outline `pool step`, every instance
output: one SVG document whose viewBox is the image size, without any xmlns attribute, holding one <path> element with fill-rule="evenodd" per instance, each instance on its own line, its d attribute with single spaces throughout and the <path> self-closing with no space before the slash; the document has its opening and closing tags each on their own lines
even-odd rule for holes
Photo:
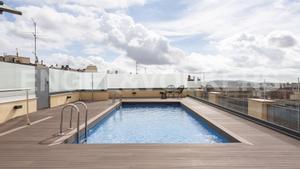
<svg viewBox="0 0 300 169">
<path fill-rule="evenodd" d="M 50 145 L 57 141 L 59 138 L 64 137 L 70 135 L 71 135 L 71 131 L 74 129 L 67 129 L 63 131 L 64 135 L 62 137 L 62 134 L 61 136 L 59 132 L 54 134 L 50 137 L 45 139 L 45 140 L 40 141 L 39 144 L 44 145 Z"/>
</svg>

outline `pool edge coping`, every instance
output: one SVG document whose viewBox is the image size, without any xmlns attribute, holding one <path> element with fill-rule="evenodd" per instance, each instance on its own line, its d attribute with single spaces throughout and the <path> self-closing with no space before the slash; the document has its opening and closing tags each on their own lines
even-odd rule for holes
<svg viewBox="0 0 300 169">
<path fill-rule="evenodd" d="M 218 130 L 224 134 L 228 136 L 226 137 L 231 137 L 239 141 L 234 143 L 243 143 L 249 145 L 254 145 L 251 142 L 238 135 L 230 130 L 223 126 L 217 122 L 211 119 L 205 115 L 201 113 L 190 105 L 181 101 L 180 102 L 181 104 L 195 113 L 206 121 L 207 121 L 209 125 L 214 125 L 211 127 L 213 127 L 217 130 Z"/>
<path fill-rule="evenodd" d="M 190 105 L 189 106 L 186 102 L 185 104 L 182 99 L 166 100 L 150 100 L 152 101 L 147 100 L 127 99 L 122 100 L 122 102 L 117 102 L 110 106 L 106 109 L 102 111 L 97 115 L 88 120 L 88 128 L 95 125 L 100 121 L 106 117 L 109 113 L 113 111 L 117 108 L 123 103 L 178 103 L 196 114 L 201 118 L 202 118 L 212 127 L 220 132 L 228 138 L 230 139 L 234 139 L 238 142 L 220 143 L 215 143 L 218 144 L 240 144 L 242 143 L 248 145 L 253 145 L 252 143 L 236 134 L 235 133 L 216 122 L 205 115 L 202 114 L 197 110 Z M 77 131 L 76 129 L 72 129 L 68 134 L 57 139 L 50 143 L 48 146 L 52 146 L 62 144 L 68 144 L 72 143 L 75 139 L 75 136 Z M 83 123 L 80 127 L 79 132 L 80 130 L 80 136 L 84 133 L 84 129 L 85 125 Z M 147 145 L 147 143 L 143 143 L 143 145 Z M 157 144 L 163 144 L 161 143 L 154 143 Z M 129 143 L 123 143 L 126 144 L 131 144 Z M 165 143 L 166 145 L 169 143 Z M 185 143 L 183 144 L 187 144 L 189 143 Z M 199 143 L 194 143 L 197 144 Z"/>
</svg>

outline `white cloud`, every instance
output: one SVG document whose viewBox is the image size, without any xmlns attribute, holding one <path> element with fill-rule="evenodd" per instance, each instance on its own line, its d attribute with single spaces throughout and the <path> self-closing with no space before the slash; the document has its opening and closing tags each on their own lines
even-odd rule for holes
<svg viewBox="0 0 300 169">
<path fill-rule="evenodd" d="M 155 33 L 156 32 L 151 31 L 142 25 L 134 22 L 131 17 L 123 14 L 118 14 L 105 13 L 102 17 L 100 22 L 100 26 L 101 30 L 105 33 L 106 37 L 106 42 L 117 49 L 123 51 L 127 57 L 131 58 L 135 60 L 141 64 L 154 64 L 158 65 L 163 64 L 174 64 L 179 62 L 184 57 L 184 53 L 179 49 L 171 46 L 166 38 Z"/>
<path fill-rule="evenodd" d="M 26 4 L 29 4 L 37 6 L 50 5 L 58 5 L 58 6 L 63 4 L 66 5 L 77 5 L 88 8 L 92 7 L 93 8 L 98 8 L 98 10 L 104 9 L 121 8 L 128 8 L 129 6 L 136 5 L 142 5 L 146 2 L 143 0 L 116 0 L 118 1 L 112 0 L 38 0 L 40 1 L 34 0 L 26 0 Z M 13 2 L 19 2 L 19 0 L 10 0 Z"/>
<path fill-rule="evenodd" d="M 100 55 L 101 50 L 96 50 L 96 48 L 107 48 L 116 50 L 123 55 L 135 60 L 141 64 L 174 64 L 179 62 L 184 57 L 184 53 L 179 49 L 171 46 L 166 38 L 157 34 L 140 24 L 135 23 L 132 18 L 127 15 L 120 13 L 111 13 L 103 12 L 98 15 L 74 15 L 70 13 L 59 11 L 52 7 L 46 6 L 28 6 L 19 8 L 24 12 L 24 17 L 18 17 L 14 23 L 6 21 L 3 22 L 9 26 L 2 28 L 4 33 L 9 41 L 17 41 L 17 43 L 12 43 L 11 47 L 0 48 L 2 51 L 7 50 L 7 48 L 13 48 L 17 47 L 28 52 L 32 49 L 32 45 L 25 47 L 25 41 L 31 41 L 32 37 L 31 33 L 33 28 L 31 18 L 35 19 L 38 25 L 38 31 L 40 35 L 38 41 L 38 47 L 42 50 L 56 50 L 68 52 L 66 48 L 74 43 L 79 43 L 86 55 L 96 55 Z M 10 38 L 12 34 L 15 38 Z M 25 34 L 24 32 L 28 32 L 30 34 Z"/>
<path fill-rule="evenodd" d="M 128 72 L 135 72 L 135 61 L 147 67 L 147 72 L 157 73 L 188 72 L 198 73 L 205 72 L 210 72 L 210 76 L 216 78 L 235 78 L 239 77 L 250 78 L 266 76 L 274 78 L 294 78 L 300 70 L 300 48 L 297 42 L 300 35 L 300 28 L 299 9 L 300 5 L 299 1 L 269 0 L 263 1 L 259 0 L 247 1 L 232 0 L 225 2 L 221 0 L 189 0 L 184 2 L 190 5 L 180 18 L 168 21 L 151 23 L 137 23 L 127 14 L 119 12 L 108 13 L 105 9 L 114 9 L 114 11 L 136 5 L 142 5 L 147 3 L 143 0 L 123 0 L 119 1 L 105 0 L 93 0 L 89 1 L 83 0 L 45 0 L 41 1 L 29 0 L 19 8 L 25 14 L 12 22 L 0 17 L 1 28 L 0 52 L 14 52 L 16 47 L 30 56 L 33 45 L 31 37 L 32 27 L 31 17 L 38 22 L 38 31 L 42 37 L 38 40 L 38 47 L 42 52 L 51 53 L 41 57 L 50 64 L 68 64 L 77 68 L 81 68 L 89 64 L 96 64 L 101 70 L 110 69 L 118 69 Z M 182 50 L 171 45 L 167 36 L 191 36 L 199 33 L 207 36 L 208 45 L 216 49 L 210 54 L 204 54 L 200 52 L 187 54 Z M 110 63 L 103 60 L 102 56 L 108 49 L 120 55 Z M 78 46 L 69 47 L 76 43 Z M 74 54 L 77 50 L 80 54 Z"/>
<path fill-rule="evenodd" d="M 286 48 L 295 46 L 297 42 L 296 40 L 291 33 L 285 32 L 273 32 L 273 33 L 269 35 L 269 42 L 270 44 L 275 46 L 277 47 Z"/>
<path fill-rule="evenodd" d="M 54 53 L 48 57 L 44 58 L 44 64 L 45 62 L 48 66 L 53 65 L 53 66 L 57 65 L 61 66 L 62 65 L 68 65 L 72 68 L 77 69 L 81 69 L 91 64 L 95 65 L 102 71 L 104 71 L 109 68 L 109 67 L 108 63 L 104 61 L 101 57 L 91 56 L 86 57 L 74 56 L 69 55 L 61 53 Z"/>
<path fill-rule="evenodd" d="M 265 1 L 257 0 L 246 1 L 234 0 L 227 1 L 219 0 L 202 0 L 200 1 L 191 1 L 189 6 L 180 18 L 168 21 L 151 23 L 146 23 L 147 26 L 167 36 L 173 36 L 197 34 L 201 33 L 208 34 L 211 38 L 221 40 L 244 32 L 248 32 L 256 34 L 266 34 L 274 30 L 288 30 L 298 35 L 300 34 L 299 25 L 300 21 L 299 14 L 300 1 L 275 0 L 263 0 Z M 282 4 L 280 9 L 277 4 Z"/>
</svg>

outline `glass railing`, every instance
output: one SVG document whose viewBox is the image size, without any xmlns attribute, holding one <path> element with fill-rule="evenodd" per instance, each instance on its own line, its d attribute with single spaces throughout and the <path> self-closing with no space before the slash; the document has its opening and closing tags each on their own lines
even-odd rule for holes
<svg viewBox="0 0 300 169">
<path fill-rule="evenodd" d="M 299 110 L 300 112 L 299 106 L 296 105 L 284 106 L 273 104 L 272 105 L 268 105 L 267 112 L 267 119 L 268 121 L 285 127 L 295 130 L 300 131 L 299 122 Z"/>
<path fill-rule="evenodd" d="M 300 94 L 297 88 L 288 88 L 281 86 L 283 87 L 275 88 L 243 88 L 233 89 L 232 87 L 226 88 L 220 88 L 204 87 L 193 92 L 190 92 L 190 96 L 203 100 L 231 111 L 255 118 L 266 122 L 300 134 Z"/>
<path fill-rule="evenodd" d="M 229 109 L 240 112 L 246 114 L 247 114 L 248 110 L 248 99 L 244 97 L 242 98 L 237 98 L 225 96 L 220 96 L 219 99 L 219 105 L 220 105 Z"/>
</svg>

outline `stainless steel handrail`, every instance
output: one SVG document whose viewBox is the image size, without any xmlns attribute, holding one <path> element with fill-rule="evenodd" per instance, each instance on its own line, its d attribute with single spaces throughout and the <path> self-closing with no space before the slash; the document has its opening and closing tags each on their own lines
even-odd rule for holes
<svg viewBox="0 0 300 169">
<path fill-rule="evenodd" d="M 78 107 L 74 104 L 68 104 L 66 105 L 65 105 L 61 111 L 61 118 L 60 127 L 60 131 L 59 135 L 64 136 L 62 135 L 66 135 L 63 132 L 63 117 L 64 111 L 67 107 L 71 107 L 71 118 L 72 116 L 72 110 L 75 109 L 77 113 L 78 116 L 77 121 L 77 132 L 76 136 L 77 140 L 77 143 L 79 143 L 80 137 L 79 129 L 80 119 L 80 115 L 79 111 L 80 112 Z"/>
<path fill-rule="evenodd" d="M 0 93 L 3 92 L 13 92 L 22 91 L 26 91 L 25 98 L 26 96 L 26 111 L 27 125 L 31 125 L 31 122 L 29 116 L 29 90 L 31 89 L 27 88 L 19 88 L 17 89 L 0 89 Z"/>
<path fill-rule="evenodd" d="M 82 105 L 84 107 L 85 111 L 85 142 L 87 139 L 87 127 L 88 113 L 88 107 L 86 103 L 80 101 L 73 104 L 78 105 Z"/>
</svg>

